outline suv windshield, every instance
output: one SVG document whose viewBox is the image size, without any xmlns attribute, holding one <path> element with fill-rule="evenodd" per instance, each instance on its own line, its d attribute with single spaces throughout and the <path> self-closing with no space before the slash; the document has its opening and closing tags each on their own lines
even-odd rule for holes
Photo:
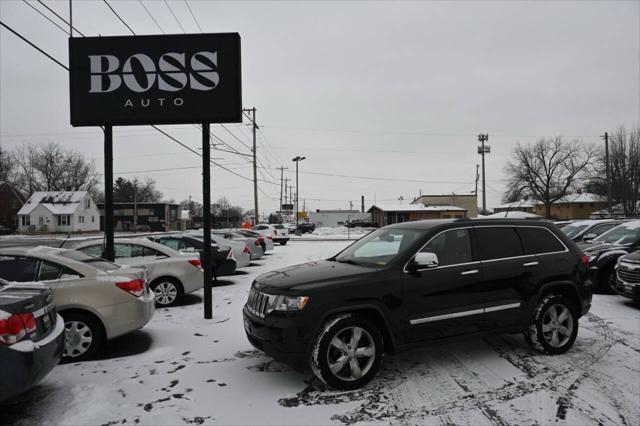
<svg viewBox="0 0 640 426">
<path fill-rule="evenodd" d="M 572 238 L 576 236 L 585 229 L 589 226 L 589 224 L 585 224 L 575 223 L 574 224 L 570 224 L 565 226 L 561 229 L 562 232 L 570 238 Z"/>
<path fill-rule="evenodd" d="M 67 250 L 59 253 L 59 255 L 68 259 L 83 263 L 88 264 L 93 267 L 102 271 L 110 271 L 115 270 L 120 268 L 120 266 L 116 264 L 100 258 L 88 255 L 84 253 L 78 251 L 72 250 Z"/>
<path fill-rule="evenodd" d="M 418 238 L 422 236 L 423 231 L 404 229 L 379 229 L 367 235 L 350 246 L 332 259 L 338 262 L 348 263 L 366 266 L 385 266 L 391 262 L 408 249 Z"/>
<path fill-rule="evenodd" d="M 626 244 L 631 244 L 640 241 L 640 221 L 634 221 L 620 225 L 601 235 L 593 240 L 594 243 Z"/>
</svg>

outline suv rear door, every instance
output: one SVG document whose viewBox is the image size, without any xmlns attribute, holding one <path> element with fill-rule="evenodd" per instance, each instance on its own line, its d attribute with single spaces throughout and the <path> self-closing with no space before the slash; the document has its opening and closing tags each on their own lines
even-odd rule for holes
<svg viewBox="0 0 640 426">
<path fill-rule="evenodd" d="M 482 284 L 482 272 L 480 264 L 473 256 L 469 227 L 442 231 L 429 240 L 419 251 L 435 253 L 438 258 L 438 266 L 419 270 L 415 272 L 406 272 L 403 282 L 405 303 L 404 315 L 405 337 L 408 342 L 415 342 L 471 333 L 478 331 L 483 311 Z"/>
<path fill-rule="evenodd" d="M 478 226 L 474 228 L 475 241 L 484 274 L 483 294 L 485 310 L 485 314 L 482 319 L 484 328 L 494 330 L 516 326 L 522 321 L 526 296 L 534 283 L 531 269 L 538 266 L 539 262 L 535 255 L 526 255 L 520 237 L 513 225 L 490 225 L 488 226 Z"/>
</svg>

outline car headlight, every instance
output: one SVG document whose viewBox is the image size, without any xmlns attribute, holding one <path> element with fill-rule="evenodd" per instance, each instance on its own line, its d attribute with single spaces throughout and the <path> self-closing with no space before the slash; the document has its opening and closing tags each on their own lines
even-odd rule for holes
<svg viewBox="0 0 640 426">
<path fill-rule="evenodd" d="M 310 298 L 306 296 L 296 296 L 292 297 L 283 295 L 278 295 L 273 301 L 272 310 L 281 312 L 298 311 L 302 310 L 307 304 Z"/>
</svg>

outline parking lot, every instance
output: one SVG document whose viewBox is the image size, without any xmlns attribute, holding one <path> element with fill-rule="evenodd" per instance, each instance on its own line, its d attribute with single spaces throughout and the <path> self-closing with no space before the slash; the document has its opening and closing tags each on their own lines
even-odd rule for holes
<svg viewBox="0 0 640 426">
<path fill-rule="evenodd" d="M 279 267 L 325 258 L 347 245 L 346 241 L 292 241 L 232 276 L 224 278 L 214 290 L 214 320 L 204 320 L 202 312 L 202 290 L 187 296 L 177 306 L 158 309 L 150 323 L 141 330 L 108 342 L 97 360 L 59 365 L 38 386 L 3 408 L 3 422 L 21 424 L 334 424 L 404 423 L 408 424 L 639 424 L 640 417 L 640 308 L 620 296 L 595 295 L 590 314 L 580 319 L 580 329 L 575 345 L 567 354 L 553 357 L 533 352 L 521 336 L 496 336 L 441 346 L 435 346 L 386 358 L 380 375 L 363 389 L 346 392 L 330 391 L 309 373 L 300 374 L 254 350 L 244 336 L 242 310 L 252 281 L 257 275 Z"/>
</svg>

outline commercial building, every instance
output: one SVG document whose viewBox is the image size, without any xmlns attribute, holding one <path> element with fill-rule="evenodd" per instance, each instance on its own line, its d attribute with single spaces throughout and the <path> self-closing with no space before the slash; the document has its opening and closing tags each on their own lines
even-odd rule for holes
<svg viewBox="0 0 640 426">
<path fill-rule="evenodd" d="M 607 208 L 608 205 L 606 197 L 590 193 L 579 193 L 568 195 L 551 204 L 551 218 L 555 220 L 566 220 L 589 219 L 592 213 Z M 544 217 L 546 213 L 544 203 L 536 204 L 534 213 Z"/>
<path fill-rule="evenodd" d="M 459 194 L 451 193 L 453 194 L 431 195 L 422 195 L 413 201 L 411 204 L 421 204 L 427 206 L 452 206 L 459 207 L 465 210 L 466 214 L 466 217 L 473 218 L 477 217 L 478 213 L 477 195 L 473 194 Z"/>
<path fill-rule="evenodd" d="M 181 217 L 182 210 L 179 204 L 165 203 L 139 203 L 126 202 L 124 203 L 114 203 L 114 222 L 116 231 L 133 231 L 136 225 L 148 225 L 151 231 L 163 232 L 170 231 L 178 231 L 182 229 L 181 222 Z M 101 212 L 100 223 L 100 229 L 104 230 L 104 204 L 98 204 Z"/>
<path fill-rule="evenodd" d="M 18 228 L 20 232 L 29 233 L 84 232 L 99 231 L 100 213 L 90 194 L 86 191 L 62 191 L 60 192 L 34 192 L 18 212 Z"/>
<path fill-rule="evenodd" d="M 363 220 L 371 220 L 371 214 L 367 213 L 363 213 L 358 210 L 316 210 L 315 212 L 311 211 L 308 214 L 308 221 L 315 224 L 318 227 L 331 227 L 344 226 L 348 221 Z"/>
<path fill-rule="evenodd" d="M 467 217 L 467 210 L 461 207 L 444 205 L 436 206 L 427 206 L 420 204 L 408 204 L 406 205 L 373 205 L 368 211 L 371 215 L 373 224 L 379 227 L 385 226 L 390 224 L 429 219 L 463 218 Z"/>
<path fill-rule="evenodd" d="M 11 184 L 8 182 L 0 181 L 0 226 L 12 229 L 18 229 L 18 212 L 24 204 L 25 200 L 24 196 Z"/>
</svg>

